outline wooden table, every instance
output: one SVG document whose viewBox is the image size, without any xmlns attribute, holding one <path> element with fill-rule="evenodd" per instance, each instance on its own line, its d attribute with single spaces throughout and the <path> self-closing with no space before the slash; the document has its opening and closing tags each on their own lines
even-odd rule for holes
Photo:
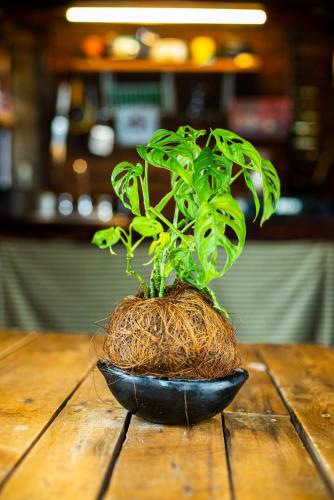
<svg viewBox="0 0 334 500">
<path fill-rule="evenodd" d="M 153 425 L 127 414 L 112 397 L 101 376 L 93 367 L 101 347 L 101 339 L 79 335 L 0 333 L 0 478 L 2 485 L 1 499 L 127 499 L 244 499 L 313 499 L 334 498 L 334 351 L 320 346 L 308 345 L 243 345 L 246 366 L 250 372 L 250 379 L 231 406 L 221 415 L 190 428 Z"/>
</svg>

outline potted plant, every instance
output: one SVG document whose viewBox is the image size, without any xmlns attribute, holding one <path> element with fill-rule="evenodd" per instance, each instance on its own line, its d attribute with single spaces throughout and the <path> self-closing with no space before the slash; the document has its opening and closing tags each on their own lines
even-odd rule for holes
<svg viewBox="0 0 334 500">
<path fill-rule="evenodd" d="M 235 182 L 239 177 L 243 178 L 254 199 L 256 219 L 260 210 L 260 200 L 253 182 L 252 171 L 261 176 L 263 189 L 261 225 L 274 213 L 280 194 L 280 182 L 274 166 L 259 153 L 250 143 L 231 131 L 220 129 L 207 131 L 184 126 L 175 131 L 157 130 L 148 145 L 136 147 L 141 163 L 122 162 L 113 168 L 111 181 L 116 194 L 134 216 L 127 231 L 120 227 L 113 227 L 95 232 L 92 242 L 100 248 L 114 253 L 113 247 L 120 242 L 126 249 L 126 273 L 138 279 L 139 291 L 135 296 L 125 297 L 107 320 L 104 348 L 104 358 L 97 363 L 113 394 L 124 407 L 142 417 L 154 422 L 175 424 L 196 422 L 214 415 L 226 407 L 249 376 L 246 370 L 241 369 L 235 333 L 229 315 L 209 285 L 212 280 L 221 278 L 239 257 L 244 247 L 246 233 L 245 216 L 232 193 Z M 150 176 L 153 168 L 167 169 L 170 174 L 170 189 L 154 207 L 150 200 Z M 145 282 L 137 270 L 131 268 L 135 249 L 147 239 L 151 240 L 148 252 L 152 270 L 149 282 Z M 170 220 L 163 214 L 168 203 L 174 203 L 174 215 Z"/>
</svg>

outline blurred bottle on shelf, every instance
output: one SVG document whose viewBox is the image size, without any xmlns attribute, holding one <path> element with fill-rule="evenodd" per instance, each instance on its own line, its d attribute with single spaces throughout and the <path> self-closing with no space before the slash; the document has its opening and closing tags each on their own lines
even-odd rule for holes
<svg viewBox="0 0 334 500">
<path fill-rule="evenodd" d="M 211 37 L 207 36 L 195 36 L 190 42 L 191 56 L 194 63 L 199 66 L 208 64 L 213 61 L 216 53 L 216 44 L 215 40 Z"/>
<path fill-rule="evenodd" d="M 110 222 L 113 216 L 113 211 L 112 200 L 110 195 L 100 195 L 97 200 L 97 215 L 98 219 L 102 222 Z"/>
<path fill-rule="evenodd" d="M 91 196 L 87 194 L 83 194 L 79 196 L 77 203 L 77 208 L 78 214 L 82 217 L 86 218 L 91 216 L 93 212 L 93 205 Z"/>
<path fill-rule="evenodd" d="M 57 210 L 58 210 L 59 215 L 66 217 L 72 215 L 74 209 L 73 202 L 73 196 L 69 193 L 61 193 L 58 198 Z"/>
</svg>

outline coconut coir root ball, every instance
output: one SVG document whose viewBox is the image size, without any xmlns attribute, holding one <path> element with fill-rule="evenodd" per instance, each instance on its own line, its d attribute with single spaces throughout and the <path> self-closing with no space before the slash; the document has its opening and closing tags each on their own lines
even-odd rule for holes
<svg viewBox="0 0 334 500">
<path fill-rule="evenodd" d="M 211 306 L 209 299 L 199 291 L 187 285 L 180 285 L 175 288 L 171 287 L 163 298 L 144 298 L 140 295 L 125 297 L 109 318 L 106 326 L 107 334 L 104 346 L 104 352 L 107 361 L 120 368 L 136 374 L 201 379 L 225 377 L 234 371 L 240 364 L 235 333 L 229 321 Z"/>
</svg>

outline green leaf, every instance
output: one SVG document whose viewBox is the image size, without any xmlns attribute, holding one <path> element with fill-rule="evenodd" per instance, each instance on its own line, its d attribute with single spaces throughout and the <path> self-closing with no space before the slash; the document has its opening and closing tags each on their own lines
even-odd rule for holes
<svg viewBox="0 0 334 500">
<path fill-rule="evenodd" d="M 253 196 L 254 203 L 255 207 L 255 214 L 254 221 L 257 217 L 260 209 L 260 203 L 258 195 L 252 179 L 247 169 L 243 169 L 243 173 L 247 187 L 249 188 Z"/>
<path fill-rule="evenodd" d="M 157 256 L 161 254 L 163 250 L 167 247 L 170 242 L 171 238 L 170 233 L 166 232 L 161 232 L 159 235 L 158 239 L 152 241 L 152 242 L 149 248 L 149 255 L 155 254 L 155 256 Z"/>
<path fill-rule="evenodd" d="M 215 129 L 212 133 L 216 141 L 217 146 L 228 159 L 244 168 L 249 168 L 251 167 L 261 172 L 262 166 L 261 155 L 252 144 L 233 132 L 223 129 Z"/>
<path fill-rule="evenodd" d="M 275 212 L 280 196 L 280 181 L 277 172 L 275 168 L 269 160 L 262 159 L 263 185 L 263 195 L 264 207 L 262 216 L 261 221 L 261 225 Z"/>
<path fill-rule="evenodd" d="M 94 235 L 92 241 L 93 244 L 97 246 L 101 249 L 105 249 L 108 248 L 111 250 L 114 245 L 119 241 L 120 237 L 120 229 L 117 227 L 110 227 L 112 228 L 97 231 Z"/>
<path fill-rule="evenodd" d="M 183 183 L 177 190 L 174 196 L 177 205 L 180 211 L 188 220 L 195 219 L 199 204 L 198 205 L 198 200 L 195 199 L 195 193 L 193 189 L 189 186 Z"/>
<path fill-rule="evenodd" d="M 125 207 L 130 209 L 134 215 L 140 215 L 139 192 L 139 187 L 138 178 L 142 176 L 143 170 L 142 166 L 139 162 L 135 165 L 129 162 L 125 161 L 115 166 L 112 173 L 111 180 L 113 186 L 117 196 L 121 199 Z"/>
<path fill-rule="evenodd" d="M 243 173 L 246 184 L 252 193 L 255 206 L 255 219 L 260 211 L 260 201 L 251 177 L 249 171 L 257 171 L 262 179 L 263 193 L 263 212 L 261 220 L 261 225 L 273 214 L 276 209 L 280 194 L 280 182 L 276 170 L 270 161 L 263 159 L 260 154 L 251 143 L 242 138 L 233 132 L 222 129 L 216 129 L 213 133 L 216 140 L 216 145 L 223 153 L 228 158 L 243 169 Z"/>
<path fill-rule="evenodd" d="M 194 237 L 190 235 L 185 236 L 187 241 L 179 244 L 172 249 L 169 256 L 169 261 L 172 267 L 176 272 L 180 279 L 200 289 L 202 289 L 205 285 L 205 276 L 202 267 L 194 260 L 195 244 Z"/>
<path fill-rule="evenodd" d="M 133 219 L 130 227 L 143 236 L 148 237 L 154 236 L 162 232 L 163 228 L 160 222 L 152 218 L 143 216 L 138 216 Z"/>
<path fill-rule="evenodd" d="M 185 125 L 187 126 L 180 126 L 177 130 L 177 134 L 180 135 L 185 138 L 189 138 L 192 140 L 196 142 L 196 140 L 200 137 L 205 135 L 206 134 L 206 130 L 202 129 L 201 130 L 197 130 L 191 127 L 192 126 Z"/>
<path fill-rule="evenodd" d="M 231 266 L 243 250 L 246 232 L 244 215 L 238 204 L 230 194 L 216 196 L 212 201 L 202 203 L 198 212 L 194 232 L 197 252 L 199 260 L 205 272 L 205 282 L 208 283 L 212 280 L 222 276 Z M 218 269 L 218 264 L 217 260 L 219 247 L 221 247 L 225 250 L 226 256 L 225 264 L 222 269 Z M 237 239 L 236 243 L 232 242 L 226 234 L 226 227 L 232 229 Z"/>
<path fill-rule="evenodd" d="M 230 161 L 226 159 L 227 167 L 224 166 L 222 159 L 213 153 L 209 147 L 204 147 L 197 159 L 194 162 L 194 174 L 193 179 L 194 189 L 200 202 L 207 201 L 215 195 L 217 194 L 221 194 L 225 191 L 229 191 L 229 185 L 231 174 L 231 169 L 232 165 Z"/>
<path fill-rule="evenodd" d="M 181 162 L 174 157 L 177 156 L 176 151 L 175 151 L 169 156 L 165 149 L 157 148 L 152 148 L 141 146 L 137 146 L 137 150 L 139 155 L 146 161 L 150 164 L 156 167 L 166 169 L 177 174 L 177 176 L 181 178 L 189 185 L 191 184 L 192 176 L 191 172 L 187 171 L 184 167 Z"/>
</svg>

